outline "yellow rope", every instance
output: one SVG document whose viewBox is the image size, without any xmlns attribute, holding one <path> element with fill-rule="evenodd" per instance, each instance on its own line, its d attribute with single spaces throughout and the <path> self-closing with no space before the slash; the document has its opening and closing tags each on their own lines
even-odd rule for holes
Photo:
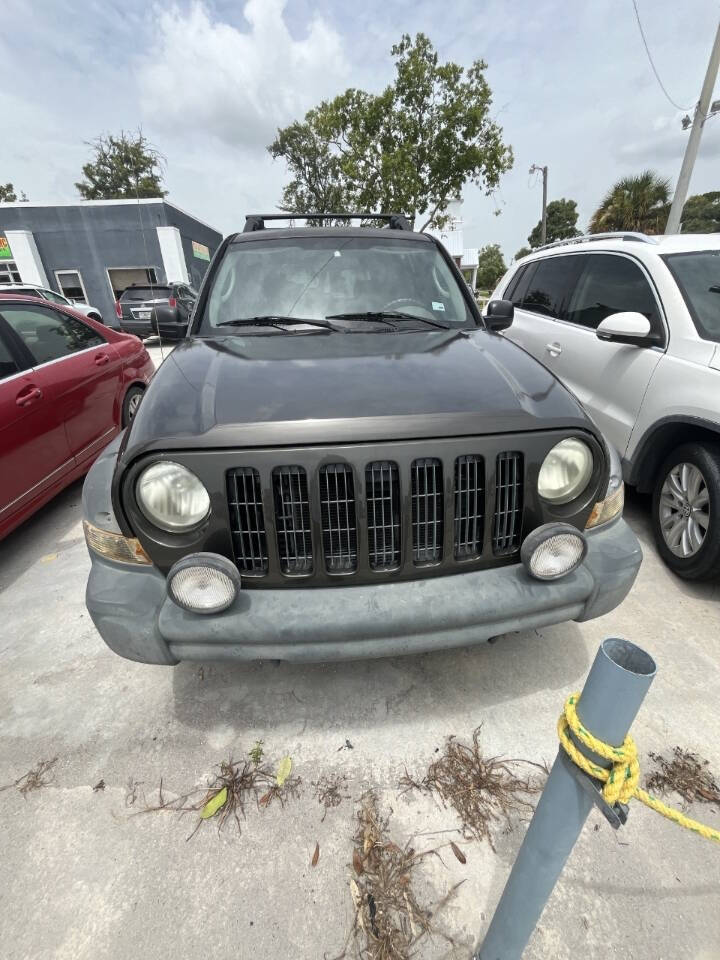
<svg viewBox="0 0 720 960">
<path fill-rule="evenodd" d="M 634 797 L 665 817 L 685 828 L 691 830 L 708 839 L 720 842 L 720 832 L 686 816 L 681 812 L 665 804 L 639 787 L 640 770 L 635 742 L 629 733 L 622 746 L 615 748 L 598 739 L 583 727 L 577 716 L 576 707 L 581 694 L 575 693 L 568 697 L 558 722 L 557 729 L 560 744 L 573 762 L 585 773 L 605 783 L 602 792 L 605 800 L 612 808 L 617 802 L 626 803 Z M 593 763 L 577 748 L 568 734 L 568 728 L 590 750 L 612 763 L 608 770 Z"/>
</svg>

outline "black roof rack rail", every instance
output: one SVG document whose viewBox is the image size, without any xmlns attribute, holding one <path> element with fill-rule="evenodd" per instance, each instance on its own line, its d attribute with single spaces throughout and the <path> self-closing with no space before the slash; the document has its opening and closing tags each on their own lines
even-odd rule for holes
<svg viewBox="0 0 720 960">
<path fill-rule="evenodd" d="M 408 231 L 412 232 L 412 226 L 408 218 L 404 214 L 390 213 L 335 213 L 330 212 L 326 213 L 282 213 L 260 214 L 247 214 L 243 232 L 250 232 L 265 229 L 265 221 L 294 219 L 311 220 L 320 220 L 335 219 L 339 220 L 366 219 L 383 220 L 388 221 L 389 229 Z"/>
</svg>

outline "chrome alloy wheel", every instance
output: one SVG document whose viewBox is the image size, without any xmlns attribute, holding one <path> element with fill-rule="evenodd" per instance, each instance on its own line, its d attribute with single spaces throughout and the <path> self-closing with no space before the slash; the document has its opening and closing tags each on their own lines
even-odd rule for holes
<svg viewBox="0 0 720 960">
<path fill-rule="evenodd" d="M 704 544 L 709 525 L 710 515 L 709 492 L 703 475 L 697 467 L 689 463 L 680 463 L 673 467 L 666 478 L 661 491 L 659 506 L 659 521 L 664 540 L 671 552 L 681 558 L 688 558 L 696 555 Z"/>
<path fill-rule="evenodd" d="M 128 420 L 131 421 L 134 417 L 136 413 L 143 395 L 140 393 L 134 393 L 130 398 L 128 404 Z"/>
</svg>

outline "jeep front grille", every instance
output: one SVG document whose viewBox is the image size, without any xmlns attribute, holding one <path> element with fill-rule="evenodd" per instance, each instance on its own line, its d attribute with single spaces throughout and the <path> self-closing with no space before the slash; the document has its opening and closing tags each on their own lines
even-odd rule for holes
<svg viewBox="0 0 720 960">
<path fill-rule="evenodd" d="M 482 457 L 475 455 L 459 456 L 455 461 L 455 509 L 454 513 L 455 529 L 454 537 L 455 557 L 461 560 L 474 559 L 480 556 L 483 548 L 485 499 L 484 490 L 484 462 Z"/>
<path fill-rule="evenodd" d="M 272 466 L 270 450 L 258 457 L 258 465 L 230 469 L 227 474 L 228 503 L 235 559 L 241 574 L 279 584 L 282 576 L 307 578 L 314 583 L 329 583 L 341 575 L 362 582 L 374 582 L 376 576 L 397 573 L 406 579 L 462 569 L 469 561 L 491 566 L 517 555 L 522 539 L 524 460 L 521 452 L 507 451 L 485 455 L 461 452 L 460 440 L 452 442 L 450 455 L 415 457 L 399 454 L 397 459 L 366 460 L 362 451 L 342 450 L 343 461 L 329 462 L 327 456 L 294 452 L 299 464 Z"/>
<path fill-rule="evenodd" d="M 390 462 L 374 462 L 367 465 L 365 472 L 367 506 L 368 560 L 371 570 L 384 571 L 396 569 L 400 565 L 401 549 L 400 494 L 397 464 Z"/>
<path fill-rule="evenodd" d="M 245 467 L 229 472 L 227 479 L 228 501 L 230 512 L 232 537 L 236 562 L 240 571 L 247 576 L 263 576 L 268 570 L 267 543 L 262 503 L 262 493 L 259 473 L 255 468 Z"/>
<path fill-rule="evenodd" d="M 353 573 L 357 568 L 357 540 L 355 495 L 352 468 L 347 464 L 332 464 L 321 469 L 319 478 L 323 547 L 326 569 L 332 573 Z"/>
<path fill-rule="evenodd" d="M 523 461 L 522 454 L 518 452 L 504 452 L 498 455 L 496 466 L 495 510 L 493 524 L 493 554 L 500 556 L 515 552 L 520 546 L 523 492 Z"/>
<path fill-rule="evenodd" d="M 281 466 L 273 469 L 273 487 L 280 568 L 283 574 L 299 576 L 311 574 L 313 566 L 312 539 L 307 474 L 304 468 L 297 466 Z"/>
<path fill-rule="evenodd" d="M 443 487 L 442 466 L 441 461 L 432 457 L 414 460 L 411 467 L 411 478 L 413 561 L 416 565 L 435 563 L 441 560 L 443 549 Z"/>
</svg>

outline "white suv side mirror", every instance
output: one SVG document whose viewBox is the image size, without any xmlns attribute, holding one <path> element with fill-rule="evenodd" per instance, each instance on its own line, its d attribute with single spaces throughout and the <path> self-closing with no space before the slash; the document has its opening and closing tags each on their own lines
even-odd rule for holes
<svg viewBox="0 0 720 960">
<path fill-rule="evenodd" d="M 649 320 L 643 315 L 638 312 L 618 312 L 607 317 L 599 324 L 596 330 L 596 335 L 599 339 L 636 345 L 643 345 L 652 342 L 651 326 Z"/>
</svg>

